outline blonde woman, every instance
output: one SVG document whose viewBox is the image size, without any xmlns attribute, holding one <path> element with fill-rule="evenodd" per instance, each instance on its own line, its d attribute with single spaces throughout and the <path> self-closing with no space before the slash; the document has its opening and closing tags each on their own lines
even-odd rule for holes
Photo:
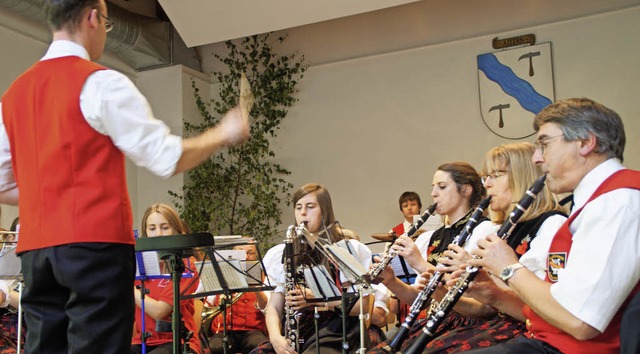
<svg viewBox="0 0 640 354">
<path fill-rule="evenodd" d="M 148 354 L 172 354 L 173 337 L 171 332 L 156 332 L 156 323 L 160 321 L 171 322 L 171 315 L 173 311 L 173 287 L 171 279 L 152 279 L 145 281 L 144 286 L 150 291 L 144 297 L 145 326 L 144 330 L 150 334 L 145 343 Z M 141 225 L 141 237 L 159 237 L 169 235 L 184 234 L 188 233 L 188 228 L 173 208 L 166 204 L 154 204 L 145 211 Z M 184 325 L 187 331 L 194 332 L 189 341 L 189 346 L 192 353 L 201 353 L 201 346 L 194 318 L 194 299 L 180 300 L 180 311 Z M 139 289 L 135 288 L 134 293 L 136 307 L 134 333 L 132 340 L 131 353 L 141 353 L 141 343 L 140 334 L 143 330 L 141 326 L 142 322 L 142 302 Z M 180 282 L 180 293 L 193 293 L 197 288 L 199 282 L 190 280 Z M 184 259 L 187 270 L 195 273 L 195 269 L 189 260 Z"/>
</svg>

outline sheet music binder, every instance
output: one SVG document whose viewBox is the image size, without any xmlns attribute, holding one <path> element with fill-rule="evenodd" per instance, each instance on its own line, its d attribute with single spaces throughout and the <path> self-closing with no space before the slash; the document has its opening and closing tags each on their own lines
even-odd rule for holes
<svg viewBox="0 0 640 354">
<path fill-rule="evenodd" d="M 204 289 L 203 291 L 181 296 L 185 299 L 192 298 L 199 298 L 212 295 L 236 293 L 241 292 L 252 292 L 273 290 L 274 289 L 264 271 L 264 265 L 259 251 L 257 261 L 246 261 L 246 256 L 240 257 L 234 255 L 234 251 L 218 249 L 222 247 L 230 247 L 238 245 L 245 245 L 254 243 L 253 239 L 244 238 L 240 239 L 235 236 L 229 236 L 222 245 L 210 247 L 204 249 L 205 259 L 196 263 L 196 268 Z M 219 237 L 215 237 L 216 243 Z M 263 283 L 263 274 L 265 279 Z M 210 259 L 214 259 L 213 263 Z"/>
<path fill-rule="evenodd" d="M 309 302 L 318 301 L 323 301 L 329 299 L 340 298 L 342 291 L 337 286 L 328 271 L 324 265 L 317 265 L 309 267 L 304 267 L 303 272 L 306 286 L 312 291 L 314 299 L 308 299 Z"/>
<path fill-rule="evenodd" d="M 244 261 L 243 267 L 246 274 L 245 278 L 250 287 L 251 286 L 262 285 L 262 279 L 264 272 L 259 261 Z"/>
<path fill-rule="evenodd" d="M 407 264 L 401 256 L 396 256 L 391 260 L 390 265 L 392 268 L 396 277 L 403 281 L 405 283 L 411 285 L 414 281 L 417 275 L 415 271 Z"/>
<path fill-rule="evenodd" d="M 242 268 L 240 260 L 225 260 L 217 263 L 228 289 L 232 291 L 240 289 L 247 288 L 248 284 L 243 274 Z M 211 261 L 207 261 L 203 262 L 196 262 L 196 267 L 199 271 L 200 279 L 202 282 L 205 292 L 222 292 L 224 289 Z"/>
<path fill-rule="evenodd" d="M 163 273 L 160 267 L 162 260 L 159 252 L 153 251 L 145 251 L 143 252 L 135 252 L 136 262 L 136 272 L 135 279 L 138 280 L 161 279 L 171 279 L 171 273 Z M 193 274 L 189 271 L 182 272 L 182 278 L 193 278 Z"/>
<path fill-rule="evenodd" d="M 354 284 L 365 282 L 369 282 L 368 275 L 368 270 L 346 249 L 336 244 L 334 244 L 325 246 L 326 249 L 340 265 L 340 269 L 348 281 Z"/>
</svg>

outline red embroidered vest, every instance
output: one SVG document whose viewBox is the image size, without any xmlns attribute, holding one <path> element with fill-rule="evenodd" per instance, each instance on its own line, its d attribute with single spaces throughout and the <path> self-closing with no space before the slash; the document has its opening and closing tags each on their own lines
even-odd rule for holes
<svg viewBox="0 0 640 354">
<path fill-rule="evenodd" d="M 640 291 L 640 287 L 638 283 L 634 289 L 618 311 L 603 333 L 587 341 L 580 341 L 567 333 L 553 326 L 540 317 L 528 306 L 524 306 L 523 313 L 527 319 L 527 336 L 547 342 L 564 353 L 586 354 L 591 353 L 618 353 L 620 344 L 619 332 L 622 315 L 628 303 L 634 294 Z M 572 243 L 572 235 L 569 228 L 570 224 L 580 213 L 584 206 L 568 218 L 555 235 L 549 250 L 547 275 L 545 281 L 550 282 L 557 282 L 557 270 L 564 267 L 569 258 L 569 253 Z M 640 172 L 626 169 L 615 173 L 604 181 L 596 190 L 585 205 L 601 195 L 619 188 L 627 188 L 640 189 Z"/>
<path fill-rule="evenodd" d="M 233 305 L 230 311 L 227 311 L 227 330 L 242 331 L 256 330 L 265 332 L 265 318 L 261 311 L 255 308 L 255 304 L 257 297 L 255 292 L 247 292 Z M 211 329 L 212 333 L 220 333 L 224 330 L 222 316 L 218 316 L 211 322 Z M 215 306 L 218 306 L 219 302 L 219 297 L 216 297 Z"/>
<path fill-rule="evenodd" d="M 126 182 L 124 156 L 114 145 L 109 137 L 96 132 L 85 120 L 80 107 L 79 98 L 83 85 L 90 74 L 104 67 L 75 56 L 70 56 L 37 62 L 17 79 L 2 98 L 3 118 L 10 144 L 14 174 L 19 190 L 19 209 L 21 228 L 17 251 L 21 252 L 64 244 L 84 242 L 100 242 L 133 244 L 132 218 Z"/>
</svg>

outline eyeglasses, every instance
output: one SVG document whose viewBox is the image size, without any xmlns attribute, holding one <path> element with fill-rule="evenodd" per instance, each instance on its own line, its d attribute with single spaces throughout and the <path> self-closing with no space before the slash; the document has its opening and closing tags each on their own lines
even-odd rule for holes
<svg viewBox="0 0 640 354">
<path fill-rule="evenodd" d="M 552 136 L 537 140 L 533 142 L 536 151 L 540 151 L 541 154 L 544 154 L 545 149 L 547 146 L 550 140 L 556 138 L 560 137 L 564 137 L 564 134 L 560 134 L 558 135 Z"/>
<path fill-rule="evenodd" d="M 483 185 L 490 180 L 492 180 L 494 181 L 499 178 L 507 174 L 508 171 L 504 170 L 497 170 L 492 172 L 486 176 L 482 176 L 481 179 L 481 181 Z"/>
<path fill-rule="evenodd" d="M 111 31 L 113 28 L 113 24 L 110 18 L 104 15 L 100 12 L 99 11 L 97 12 L 99 16 L 100 17 L 104 18 L 105 22 L 105 29 L 107 33 Z"/>
</svg>

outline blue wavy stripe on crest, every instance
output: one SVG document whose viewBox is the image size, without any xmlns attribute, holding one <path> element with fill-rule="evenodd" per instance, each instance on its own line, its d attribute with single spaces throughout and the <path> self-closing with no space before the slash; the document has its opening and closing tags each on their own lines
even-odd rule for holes
<svg viewBox="0 0 640 354">
<path fill-rule="evenodd" d="M 548 105 L 552 103 L 550 99 L 538 93 L 529 82 L 518 77 L 511 68 L 499 62 L 495 55 L 489 53 L 477 56 L 478 68 L 484 73 L 488 79 L 497 83 L 505 93 L 515 98 L 525 110 L 529 111 L 536 114 Z"/>
</svg>

